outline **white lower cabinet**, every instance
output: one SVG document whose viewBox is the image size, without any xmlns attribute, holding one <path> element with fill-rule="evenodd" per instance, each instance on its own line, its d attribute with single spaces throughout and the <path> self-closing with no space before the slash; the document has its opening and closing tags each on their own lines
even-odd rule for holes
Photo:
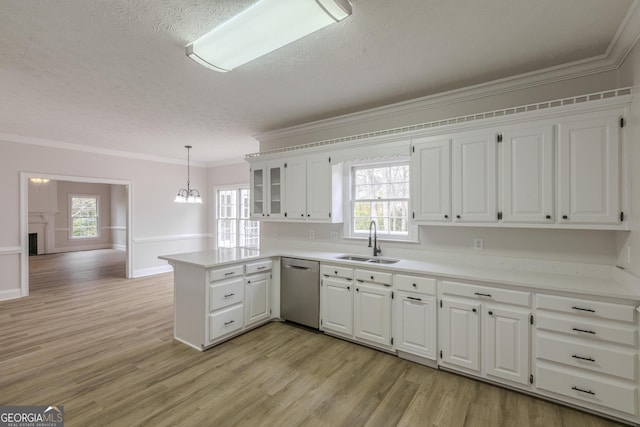
<svg viewBox="0 0 640 427">
<path fill-rule="evenodd" d="M 270 319 L 270 274 L 256 274 L 245 277 L 245 300 L 244 304 L 245 308 L 245 325 L 250 326 L 259 322 Z"/>
<path fill-rule="evenodd" d="M 461 367 L 467 370 L 479 373 L 480 369 L 480 320 L 479 316 L 480 304 L 473 302 L 469 302 L 448 298 L 443 298 L 440 320 L 441 363 Z"/>
<path fill-rule="evenodd" d="M 246 331 L 271 318 L 271 292 L 270 288 L 272 264 L 271 257 L 250 262 L 242 261 L 212 268 L 208 268 L 186 263 L 174 263 L 174 339 L 199 350 L 203 350 Z"/>
<path fill-rule="evenodd" d="M 391 288 L 393 274 L 384 272 L 354 269 L 323 264 L 321 268 L 321 329 L 326 332 L 361 342 L 365 344 L 387 349 L 392 349 L 391 336 Z"/>
<path fill-rule="evenodd" d="M 484 329 L 485 337 L 485 367 L 487 376 L 494 378 L 507 380 L 524 385 L 529 384 L 530 369 L 529 365 L 530 339 L 530 310 L 511 307 L 500 307 L 487 305 L 484 314 L 485 324 Z"/>
<path fill-rule="evenodd" d="M 321 314 L 321 326 L 322 330 L 336 333 L 351 337 L 353 334 L 353 282 L 344 278 L 328 277 L 322 278 L 322 288 L 321 303 L 322 307 Z"/>
<path fill-rule="evenodd" d="M 354 335 L 356 339 L 386 347 L 391 347 L 391 289 L 378 284 L 361 282 L 356 284 L 356 291 L 354 295 Z"/>
<path fill-rule="evenodd" d="M 638 362 L 638 319 L 634 305 L 586 299 L 578 297 L 536 294 L 536 321 L 535 349 L 536 364 L 535 385 L 540 394 L 581 406 L 636 423 L 640 421 L 638 410 L 639 387 Z"/>
<path fill-rule="evenodd" d="M 444 281 L 440 283 L 438 291 L 441 301 L 438 318 L 440 350 L 440 365 L 494 381 L 504 382 L 512 386 L 530 388 L 530 336 L 531 324 L 530 293 L 505 289 Z"/>
<path fill-rule="evenodd" d="M 416 294 L 412 294 L 401 292 L 396 292 L 394 300 L 393 313 L 395 329 L 394 330 L 394 342 L 396 349 L 419 356 L 434 360 L 436 359 L 436 298 L 432 296 L 427 296 Z"/>
</svg>

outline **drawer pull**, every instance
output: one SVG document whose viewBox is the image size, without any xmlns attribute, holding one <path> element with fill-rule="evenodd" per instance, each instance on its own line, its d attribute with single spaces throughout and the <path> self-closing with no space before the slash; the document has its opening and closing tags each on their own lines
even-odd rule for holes
<svg viewBox="0 0 640 427">
<path fill-rule="evenodd" d="M 234 294 L 236 293 L 229 293 L 231 294 L 226 294 L 225 293 L 224 298 L 228 298 L 236 295 Z"/>
<path fill-rule="evenodd" d="M 256 269 L 258 270 L 262 270 L 268 267 L 264 266 L 261 266 Z"/>
<path fill-rule="evenodd" d="M 225 276 L 230 276 L 235 274 L 235 272 L 228 272 L 223 275 Z"/>
<path fill-rule="evenodd" d="M 415 283 L 414 283 L 411 285 L 415 288 L 417 288 L 417 284 Z"/>
<path fill-rule="evenodd" d="M 593 362 L 595 362 L 595 359 L 588 357 L 584 357 L 576 355 L 572 355 L 571 357 L 577 359 Z"/>
<path fill-rule="evenodd" d="M 588 394 L 596 396 L 595 395 L 594 391 L 588 390 L 581 389 L 575 386 L 572 386 L 572 390 L 573 390 Z"/>
<path fill-rule="evenodd" d="M 582 311 L 595 313 L 595 310 L 591 309 L 582 308 L 580 307 L 572 306 L 571 308 L 575 310 L 577 310 Z"/>
<path fill-rule="evenodd" d="M 585 333 L 594 334 L 595 336 L 596 332 L 589 330 L 582 329 L 578 328 L 572 328 L 573 331 L 581 332 Z"/>
<path fill-rule="evenodd" d="M 475 292 L 475 295 L 480 296 L 489 297 L 489 298 L 493 296 L 491 294 L 487 294 L 483 293 Z"/>
<path fill-rule="evenodd" d="M 229 325 L 235 322 L 235 320 L 231 320 L 229 321 L 224 323 L 224 327 L 225 326 Z"/>
<path fill-rule="evenodd" d="M 423 301 L 421 300 L 423 299 L 419 298 L 408 296 L 407 299 L 417 301 Z"/>
</svg>

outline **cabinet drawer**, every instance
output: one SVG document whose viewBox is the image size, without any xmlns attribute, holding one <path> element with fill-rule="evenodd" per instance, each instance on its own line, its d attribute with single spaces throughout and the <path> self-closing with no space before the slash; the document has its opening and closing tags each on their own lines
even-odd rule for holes
<svg viewBox="0 0 640 427">
<path fill-rule="evenodd" d="M 585 402 L 606 407 L 626 413 L 636 415 L 637 386 L 594 375 L 588 375 L 576 370 L 543 366 L 537 365 L 536 388 L 545 390 Z"/>
<path fill-rule="evenodd" d="M 572 298 L 549 295 L 539 294 L 536 297 L 536 305 L 538 309 L 543 309 L 597 318 L 608 319 L 629 322 L 634 322 L 635 318 L 635 307 L 631 306 L 584 299 Z"/>
<path fill-rule="evenodd" d="M 637 342 L 637 328 L 611 322 L 586 319 L 580 316 L 572 316 L 539 312 L 536 319 L 536 326 L 538 330 L 544 330 L 563 333 L 595 341 L 607 341 L 635 347 Z"/>
<path fill-rule="evenodd" d="M 367 270 L 355 269 L 355 276 L 356 280 L 367 282 L 371 282 L 378 283 L 385 285 L 390 286 L 392 285 L 393 275 L 389 273 Z"/>
<path fill-rule="evenodd" d="M 268 271 L 272 269 L 272 260 L 266 260 L 262 261 L 249 263 L 246 264 L 246 273 L 247 275 L 256 273 L 261 272 Z"/>
<path fill-rule="evenodd" d="M 539 358 L 601 373 L 608 374 L 630 380 L 635 380 L 636 376 L 636 354 L 632 352 L 608 348 L 604 348 L 603 345 L 594 345 L 569 341 L 560 337 L 556 337 L 538 334 L 536 338 L 536 356 Z"/>
<path fill-rule="evenodd" d="M 209 311 L 213 311 L 224 307 L 239 303 L 243 301 L 244 281 L 242 277 L 237 277 L 237 278 L 219 282 L 209 286 Z"/>
<path fill-rule="evenodd" d="M 443 294 L 455 295 L 464 297 L 480 299 L 484 301 L 488 301 L 504 303 L 529 307 L 531 306 L 531 294 L 527 292 L 481 286 L 445 281 L 442 284 L 442 290 Z"/>
<path fill-rule="evenodd" d="M 214 269 L 209 271 L 209 281 L 211 282 L 230 278 L 238 276 L 242 276 L 244 272 L 244 265 L 236 265 L 231 267 Z"/>
<path fill-rule="evenodd" d="M 435 295 L 436 291 L 436 280 L 432 278 L 395 274 L 395 282 L 397 290 L 402 291 L 415 292 L 424 294 Z"/>
<path fill-rule="evenodd" d="M 241 304 L 220 310 L 214 313 L 209 316 L 209 340 L 212 341 L 231 333 L 241 330 L 243 326 L 243 305 Z"/>
<path fill-rule="evenodd" d="M 349 279 L 353 279 L 354 272 L 352 268 L 342 267 L 330 265 L 321 265 L 321 274 L 326 276 L 333 277 L 339 277 Z"/>
</svg>

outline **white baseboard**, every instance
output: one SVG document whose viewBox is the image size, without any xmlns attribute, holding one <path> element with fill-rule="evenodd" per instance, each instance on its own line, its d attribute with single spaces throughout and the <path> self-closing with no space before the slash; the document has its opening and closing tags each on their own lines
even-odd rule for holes
<svg viewBox="0 0 640 427">
<path fill-rule="evenodd" d="M 133 275 L 134 278 L 142 277 L 165 273 L 174 271 L 170 265 L 165 265 L 167 266 L 162 266 L 150 268 L 134 270 Z"/>
<path fill-rule="evenodd" d="M 112 249 L 120 251 L 126 251 L 126 245 L 120 244 L 113 244 L 111 247 Z"/>
<path fill-rule="evenodd" d="M 0 301 L 9 300 L 18 298 L 22 297 L 21 290 L 19 289 L 9 289 L 11 290 L 6 290 L 0 291 Z"/>
</svg>

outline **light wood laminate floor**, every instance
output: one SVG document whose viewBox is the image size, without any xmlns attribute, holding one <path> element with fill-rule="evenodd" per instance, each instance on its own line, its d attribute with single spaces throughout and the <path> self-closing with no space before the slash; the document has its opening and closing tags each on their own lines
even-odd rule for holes
<svg viewBox="0 0 640 427">
<path fill-rule="evenodd" d="M 124 279 L 124 253 L 107 250 L 30 257 L 31 297 L 0 303 L 0 405 L 64 405 L 66 426 L 136 425 L 217 426 L 519 426 L 612 426 L 613 422 L 555 404 L 442 371 L 427 368 L 378 351 L 285 324 L 274 322 L 202 353 L 172 340 L 172 273 L 131 280 Z"/>
</svg>

